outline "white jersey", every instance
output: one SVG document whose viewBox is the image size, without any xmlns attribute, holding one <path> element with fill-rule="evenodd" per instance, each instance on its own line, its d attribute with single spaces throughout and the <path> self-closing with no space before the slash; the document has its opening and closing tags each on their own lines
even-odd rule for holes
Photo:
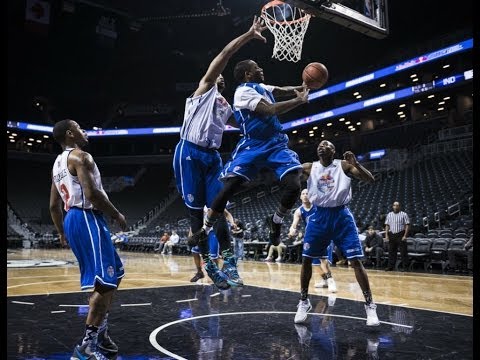
<svg viewBox="0 0 480 360">
<path fill-rule="evenodd" d="M 233 112 L 230 105 L 227 101 L 220 93 L 216 84 L 211 89 L 204 94 L 198 96 L 190 97 L 186 99 L 184 119 L 180 134 L 180 138 L 206 148 L 218 149 L 221 145 L 225 125 Z"/>
<path fill-rule="evenodd" d="M 67 164 L 68 157 L 73 148 L 68 148 L 58 155 L 54 163 L 52 171 L 53 181 L 64 203 L 64 208 L 66 212 L 72 207 L 77 207 L 83 209 L 93 209 L 93 205 L 86 197 L 77 176 L 74 176 L 69 172 Z M 101 181 L 101 176 L 96 164 L 95 163 L 94 174 L 94 180 L 98 188 L 108 197 L 103 188 Z"/>
<path fill-rule="evenodd" d="M 348 204 L 350 201 L 352 196 L 351 185 L 351 179 L 344 172 L 341 164 L 341 160 L 335 158 L 329 166 L 325 167 L 318 161 L 313 162 L 309 178 L 308 177 L 307 183 L 308 195 L 310 202 L 318 207 L 325 207 L 327 208 L 340 206 Z"/>
</svg>

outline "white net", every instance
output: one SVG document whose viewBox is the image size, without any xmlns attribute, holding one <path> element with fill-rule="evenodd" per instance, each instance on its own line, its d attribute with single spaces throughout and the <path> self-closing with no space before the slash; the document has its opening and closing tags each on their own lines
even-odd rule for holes
<svg viewBox="0 0 480 360">
<path fill-rule="evenodd" d="M 301 58 L 302 49 L 304 36 L 308 27 L 311 16 L 299 8 L 294 7 L 286 3 L 279 1 L 271 1 L 262 8 L 262 16 L 268 28 L 274 36 L 274 45 L 272 57 L 281 61 L 285 60 L 293 62 L 298 62 Z"/>
</svg>

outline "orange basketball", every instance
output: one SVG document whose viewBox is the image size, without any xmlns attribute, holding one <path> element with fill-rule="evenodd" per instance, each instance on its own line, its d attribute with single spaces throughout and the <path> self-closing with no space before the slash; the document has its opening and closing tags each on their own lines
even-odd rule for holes
<svg viewBox="0 0 480 360">
<path fill-rule="evenodd" d="M 308 88 L 313 90 L 321 88 L 328 80 L 328 71 L 326 67 L 322 63 L 316 62 L 312 62 L 307 65 L 304 69 L 302 73 L 302 79 Z"/>
</svg>

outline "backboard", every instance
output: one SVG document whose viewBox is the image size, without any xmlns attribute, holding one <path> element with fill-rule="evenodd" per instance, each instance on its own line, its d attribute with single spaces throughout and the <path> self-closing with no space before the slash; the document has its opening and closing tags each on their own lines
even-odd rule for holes
<svg viewBox="0 0 480 360">
<path fill-rule="evenodd" d="M 341 25 L 364 34 L 371 37 L 381 39 L 386 37 L 389 33 L 388 24 L 388 11 L 387 0 L 282 0 L 285 2 L 301 9 L 315 17 L 321 18 Z"/>
</svg>

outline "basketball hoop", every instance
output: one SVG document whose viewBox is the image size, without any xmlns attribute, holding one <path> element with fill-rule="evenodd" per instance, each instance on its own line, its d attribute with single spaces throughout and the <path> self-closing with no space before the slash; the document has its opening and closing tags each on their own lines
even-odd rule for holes
<svg viewBox="0 0 480 360">
<path fill-rule="evenodd" d="M 301 57 L 302 48 L 304 36 L 308 27 L 311 16 L 301 9 L 278 0 L 274 0 L 269 2 L 262 7 L 261 15 L 264 20 L 266 25 L 274 37 L 274 45 L 272 57 L 281 61 L 285 60 L 293 62 L 298 62 Z"/>
</svg>

